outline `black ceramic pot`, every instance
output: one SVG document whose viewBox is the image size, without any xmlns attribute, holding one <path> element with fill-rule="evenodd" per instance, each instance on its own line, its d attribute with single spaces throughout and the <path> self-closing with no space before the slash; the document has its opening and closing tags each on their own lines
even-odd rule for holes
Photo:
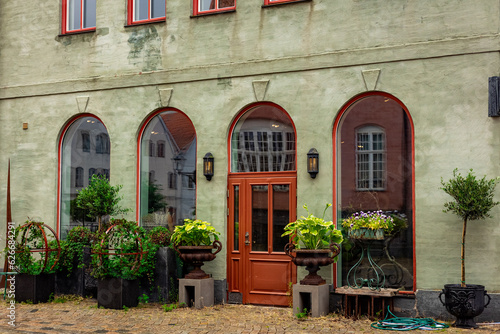
<svg viewBox="0 0 500 334">
<path fill-rule="evenodd" d="M 439 296 L 440 300 L 450 314 L 454 315 L 457 319 L 453 326 L 461 328 L 477 328 L 474 318 L 482 313 L 484 309 L 490 303 L 490 297 L 484 289 L 484 286 L 468 284 L 463 288 L 460 284 L 446 284 Z M 442 298 L 443 293 L 445 298 L 443 302 Z M 487 303 L 484 302 L 487 297 Z"/>
</svg>

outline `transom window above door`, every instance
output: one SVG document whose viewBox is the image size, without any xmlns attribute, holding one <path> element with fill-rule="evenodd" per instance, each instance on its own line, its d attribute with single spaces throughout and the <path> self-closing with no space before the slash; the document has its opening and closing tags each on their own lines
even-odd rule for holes
<svg viewBox="0 0 500 334">
<path fill-rule="evenodd" d="M 194 15 L 199 15 L 209 13 L 228 11 L 235 10 L 236 8 L 236 0 L 194 0 L 193 7 Z"/>
<path fill-rule="evenodd" d="M 233 130 L 231 137 L 231 172 L 266 172 L 295 171 L 296 167 L 295 140 L 295 131 L 290 119 L 287 114 L 276 106 L 265 104 L 251 108 L 239 118 Z"/>
<path fill-rule="evenodd" d="M 136 24 L 154 22 L 161 21 L 165 20 L 166 16 L 166 0 L 128 0 L 128 25 Z"/>
</svg>

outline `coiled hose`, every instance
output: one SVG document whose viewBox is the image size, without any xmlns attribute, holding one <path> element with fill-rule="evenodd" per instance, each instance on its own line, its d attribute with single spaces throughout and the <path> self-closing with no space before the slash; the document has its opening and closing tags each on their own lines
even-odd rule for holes
<svg viewBox="0 0 500 334">
<path fill-rule="evenodd" d="M 417 329 L 426 330 L 438 330 L 450 327 L 449 325 L 435 321 L 434 319 L 428 318 L 401 318 L 396 316 L 392 313 L 388 306 L 386 316 L 384 320 L 380 320 L 371 324 L 371 327 L 378 329 L 384 330 L 405 331 L 413 330 Z M 393 318 L 389 318 L 390 315 Z"/>
</svg>

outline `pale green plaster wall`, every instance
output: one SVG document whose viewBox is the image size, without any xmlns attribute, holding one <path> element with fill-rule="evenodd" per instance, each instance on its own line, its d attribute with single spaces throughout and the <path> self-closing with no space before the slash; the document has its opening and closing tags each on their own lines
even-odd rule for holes
<svg viewBox="0 0 500 334">
<path fill-rule="evenodd" d="M 24 11 L 29 5 L 19 6 L 14 2 L 0 2 L 0 183 L 0 217 L 5 217 L 7 159 L 11 158 L 13 219 L 21 223 L 27 216 L 55 224 L 57 196 L 57 144 L 61 130 L 68 120 L 79 113 L 76 97 L 89 96 L 88 112 L 98 116 L 107 127 L 111 142 L 111 183 L 123 185 L 123 206 L 135 209 L 126 218 L 135 219 L 137 135 L 143 120 L 161 106 L 158 88 L 173 88 L 169 106 L 182 110 L 192 121 L 197 132 L 197 217 L 214 223 L 226 243 L 227 141 L 230 125 L 240 110 L 256 101 L 252 85 L 253 80 L 270 80 L 265 99 L 281 106 L 290 114 L 297 131 L 297 216 L 305 214 L 302 204 L 307 202 L 312 212 L 321 213 L 325 203 L 333 200 L 332 134 L 335 117 L 344 104 L 356 95 L 366 91 L 362 70 L 380 69 L 380 75 L 375 89 L 392 94 L 406 104 L 415 125 L 415 206 L 417 285 L 418 289 L 440 289 L 444 283 L 459 282 L 461 225 L 459 219 L 441 212 L 447 197 L 439 188 L 440 177 L 449 178 L 455 166 L 464 171 L 472 167 L 479 175 L 498 176 L 500 120 L 487 117 L 487 77 L 499 74 L 498 1 L 405 2 L 397 1 L 315 1 L 262 9 L 260 0 L 239 1 L 237 13 L 191 18 L 189 1 L 173 0 L 167 3 L 167 23 L 124 28 L 125 2 L 98 2 L 98 33 L 60 37 L 57 19 L 47 21 L 46 17 L 59 17 L 58 3 L 37 3 L 41 10 L 37 13 Z M 500 264 L 492 259 L 500 257 L 500 208 L 494 208 L 493 219 L 469 224 L 467 258 L 469 283 L 484 284 L 489 291 L 500 291 Z M 312 181 L 305 169 L 306 153 L 313 146 L 320 152 L 320 174 Z M 203 267 L 217 279 L 226 278 L 226 248 L 215 260 Z M 209 183 L 202 175 L 202 157 L 209 151 L 215 155 L 215 176 Z M 323 270 L 322 275 L 332 281 L 330 270 Z M 29 130 L 22 130 L 22 122 L 29 122 Z M 330 209 L 326 218 L 333 219 Z M 2 225 L 0 235 L 6 235 Z"/>
</svg>

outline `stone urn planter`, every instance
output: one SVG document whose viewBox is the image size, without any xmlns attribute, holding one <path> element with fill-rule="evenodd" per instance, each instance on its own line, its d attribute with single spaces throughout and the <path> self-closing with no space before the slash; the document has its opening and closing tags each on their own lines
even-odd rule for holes
<svg viewBox="0 0 500 334">
<path fill-rule="evenodd" d="M 477 328 L 474 318 L 482 313 L 484 309 L 489 303 L 491 299 L 485 290 L 483 285 L 468 284 L 464 287 L 459 284 L 446 284 L 439 296 L 440 301 L 446 308 L 449 313 L 456 317 L 456 321 L 452 326 L 463 328 Z M 442 295 L 444 295 L 444 300 L 443 302 Z"/>
<path fill-rule="evenodd" d="M 305 266 L 305 268 L 309 273 L 304 279 L 300 281 L 300 284 L 305 285 L 321 285 L 327 282 L 319 275 L 317 273 L 321 266 L 325 266 L 333 263 L 340 252 L 340 246 L 336 243 L 331 243 L 328 249 L 295 249 L 294 244 L 288 243 L 285 247 L 285 253 L 292 258 L 293 263 L 298 266 Z"/>
<path fill-rule="evenodd" d="M 200 279 L 209 278 L 209 275 L 202 270 L 201 267 L 207 261 L 211 261 L 216 258 L 216 254 L 220 252 L 222 248 L 221 242 L 217 240 L 214 240 L 213 244 L 208 246 L 204 245 L 200 246 L 178 246 L 174 244 L 174 248 L 178 253 L 182 260 L 193 265 L 194 269 L 184 276 L 189 279 Z M 215 250 L 215 252 L 211 251 Z"/>
<path fill-rule="evenodd" d="M 360 229 L 349 230 L 348 234 L 350 239 L 361 240 L 384 240 L 384 229 L 377 229 L 375 230 L 367 228 L 358 228 Z"/>
</svg>

